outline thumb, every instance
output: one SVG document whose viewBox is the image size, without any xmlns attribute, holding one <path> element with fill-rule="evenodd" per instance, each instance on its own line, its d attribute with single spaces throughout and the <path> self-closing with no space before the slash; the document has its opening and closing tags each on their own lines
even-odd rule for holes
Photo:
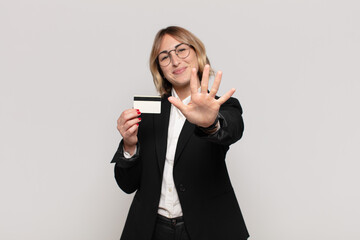
<svg viewBox="0 0 360 240">
<path fill-rule="evenodd" d="M 182 110 L 185 110 L 186 105 L 183 104 L 183 102 L 176 98 L 172 96 L 171 95 L 168 99 L 171 104 L 172 104 L 182 112 L 184 111 Z"/>
</svg>

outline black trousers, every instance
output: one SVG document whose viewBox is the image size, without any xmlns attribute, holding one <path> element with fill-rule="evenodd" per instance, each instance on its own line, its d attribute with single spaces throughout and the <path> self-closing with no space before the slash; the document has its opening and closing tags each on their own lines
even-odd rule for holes
<svg viewBox="0 0 360 240">
<path fill-rule="evenodd" d="M 185 225 L 182 217 L 175 218 L 171 219 L 158 215 L 157 221 L 156 223 L 152 240 L 190 240 L 190 239 L 187 232 L 185 228 Z"/>
</svg>

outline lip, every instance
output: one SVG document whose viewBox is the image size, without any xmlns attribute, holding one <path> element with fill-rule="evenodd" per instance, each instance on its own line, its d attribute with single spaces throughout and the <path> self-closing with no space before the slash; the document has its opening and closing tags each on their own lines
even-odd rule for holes
<svg viewBox="0 0 360 240">
<path fill-rule="evenodd" d="M 179 68 L 173 71 L 173 74 L 178 75 L 183 73 L 186 69 L 186 67 L 181 67 L 183 68 Z"/>
</svg>

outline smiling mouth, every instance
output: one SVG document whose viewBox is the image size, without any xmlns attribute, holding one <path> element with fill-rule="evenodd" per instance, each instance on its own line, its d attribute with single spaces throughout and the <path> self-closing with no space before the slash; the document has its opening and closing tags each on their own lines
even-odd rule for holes
<svg viewBox="0 0 360 240">
<path fill-rule="evenodd" d="M 172 73 L 177 75 L 183 73 L 186 69 L 186 67 L 182 67 L 182 68 L 177 69 L 173 71 L 174 72 Z"/>
</svg>

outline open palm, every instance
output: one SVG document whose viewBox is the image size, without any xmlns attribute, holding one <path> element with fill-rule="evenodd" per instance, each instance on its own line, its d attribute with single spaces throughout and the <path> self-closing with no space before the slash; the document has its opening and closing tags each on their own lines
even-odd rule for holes
<svg viewBox="0 0 360 240">
<path fill-rule="evenodd" d="M 216 118 L 219 111 L 221 105 L 225 102 L 232 96 L 236 89 L 233 88 L 220 98 L 215 99 L 216 94 L 219 88 L 222 76 L 222 72 L 217 72 L 215 79 L 210 92 L 208 92 L 208 88 L 210 67 L 209 65 L 206 65 L 204 69 L 202 78 L 201 83 L 201 90 L 202 91 L 198 92 L 197 77 L 197 72 L 195 68 L 192 70 L 190 82 L 191 94 L 191 101 L 187 106 L 178 99 L 174 97 L 169 97 L 169 101 L 176 107 L 181 111 L 188 121 L 198 126 L 206 128 L 213 124 Z"/>
</svg>

